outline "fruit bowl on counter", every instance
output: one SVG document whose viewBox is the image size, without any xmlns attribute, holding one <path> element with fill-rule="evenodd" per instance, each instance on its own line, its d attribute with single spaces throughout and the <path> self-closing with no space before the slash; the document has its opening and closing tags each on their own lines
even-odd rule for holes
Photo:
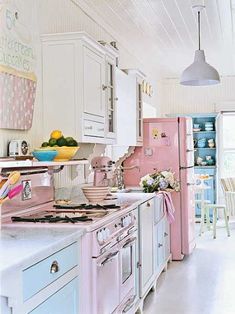
<svg viewBox="0 0 235 314">
<path fill-rule="evenodd" d="M 58 153 L 57 154 L 53 160 L 56 161 L 68 161 L 72 159 L 75 155 L 77 152 L 79 148 L 77 141 L 72 137 L 64 137 L 64 136 L 60 130 L 55 130 L 51 132 L 49 141 L 47 142 L 43 142 L 41 146 L 40 151 L 55 151 Z"/>
</svg>

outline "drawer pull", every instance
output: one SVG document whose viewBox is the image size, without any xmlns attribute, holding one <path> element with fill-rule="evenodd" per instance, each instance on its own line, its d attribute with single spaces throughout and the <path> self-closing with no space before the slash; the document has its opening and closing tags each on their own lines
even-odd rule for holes
<svg viewBox="0 0 235 314">
<path fill-rule="evenodd" d="M 98 131 L 104 131 L 104 128 L 99 128 Z"/>
<path fill-rule="evenodd" d="M 167 237 L 168 235 L 168 233 L 166 232 L 164 232 L 164 237 Z"/>
<path fill-rule="evenodd" d="M 92 130 L 94 128 L 91 126 L 87 127 L 85 127 L 85 129 L 90 130 Z"/>
<path fill-rule="evenodd" d="M 56 273 L 59 271 L 59 266 L 57 261 L 53 261 L 53 262 L 50 268 L 50 273 L 53 273 L 51 274 Z"/>
<path fill-rule="evenodd" d="M 162 247 L 164 245 L 159 243 L 158 244 L 158 248 Z"/>
</svg>

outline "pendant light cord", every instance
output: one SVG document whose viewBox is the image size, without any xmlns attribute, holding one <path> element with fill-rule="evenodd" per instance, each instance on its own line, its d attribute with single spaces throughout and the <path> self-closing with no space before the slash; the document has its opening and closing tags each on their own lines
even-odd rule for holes
<svg viewBox="0 0 235 314">
<path fill-rule="evenodd" d="M 199 49 L 200 51 L 201 45 L 201 39 L 200 32 L 201 34 L 200 23 L 200 11 L 198 11 L 198 35 Z"/>
</svg>

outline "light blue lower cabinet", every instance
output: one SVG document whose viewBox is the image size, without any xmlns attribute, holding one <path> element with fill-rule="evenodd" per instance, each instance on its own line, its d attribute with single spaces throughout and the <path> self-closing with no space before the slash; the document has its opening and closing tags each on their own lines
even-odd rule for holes
<svg viewBox="0 0 235 314">
<path fill-rule="evenodd" d="M 41 304 L 33 310 L 27 314 L 78 314 L 78 278 L 76 277 L 71 281 L 47 299 Z"/>
<path fill-rule="evenodd" d="M 155 260 L 155 271 L 157 274 L 160 270 L 165 261 L 165 250 L 164 227 L 164 219 L 160 220 L 156 226 L 155 224 L 155 231 L 154 229 L 155 237 Z"/>
</svg>

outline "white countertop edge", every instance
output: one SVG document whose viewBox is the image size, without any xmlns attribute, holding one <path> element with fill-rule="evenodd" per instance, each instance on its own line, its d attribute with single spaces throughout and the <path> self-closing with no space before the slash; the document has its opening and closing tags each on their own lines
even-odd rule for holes
<svg viewBox="0 0 235 314">
<path fill-rule="evenodd" d="M 66 235 L 62 238 L 46 245 L 41 248 L 36 252 L 32 252 L 32 254 L 28 254 L 26 257 L 22 256 L 18 257 L 14 260 L 12 260 L 10 264 L 0 266 L 0 278 L 7 275 L 7 273 L 17 269 L 21 270 L 25 269 L 30 266 L 49 256 L 63 248 L 79 240 L 80 237 L 85 233 L 83 228 L 73 227 L 75 226 L 70 226 L 71 234 Z M 13 231 L 16 231 L 14 226 L 7 225 L 7 229 L 14 228 Z M 18 228 L 23 229 L 21 228 L 27 229 L 27 227 L 19 226 Z M 60 226 L 60 228 L 68 228 L 67 226 L 63 227 Z M 0 232 L 4 231 L 4 225 L 2 231 Z M 57 228 L 52 227 L 54 230 Z M 36 227 L 35 230 L 39 230 Z M 43 228 L 41 226 L 42 230 L 43 232 Z"/>
</svg>

